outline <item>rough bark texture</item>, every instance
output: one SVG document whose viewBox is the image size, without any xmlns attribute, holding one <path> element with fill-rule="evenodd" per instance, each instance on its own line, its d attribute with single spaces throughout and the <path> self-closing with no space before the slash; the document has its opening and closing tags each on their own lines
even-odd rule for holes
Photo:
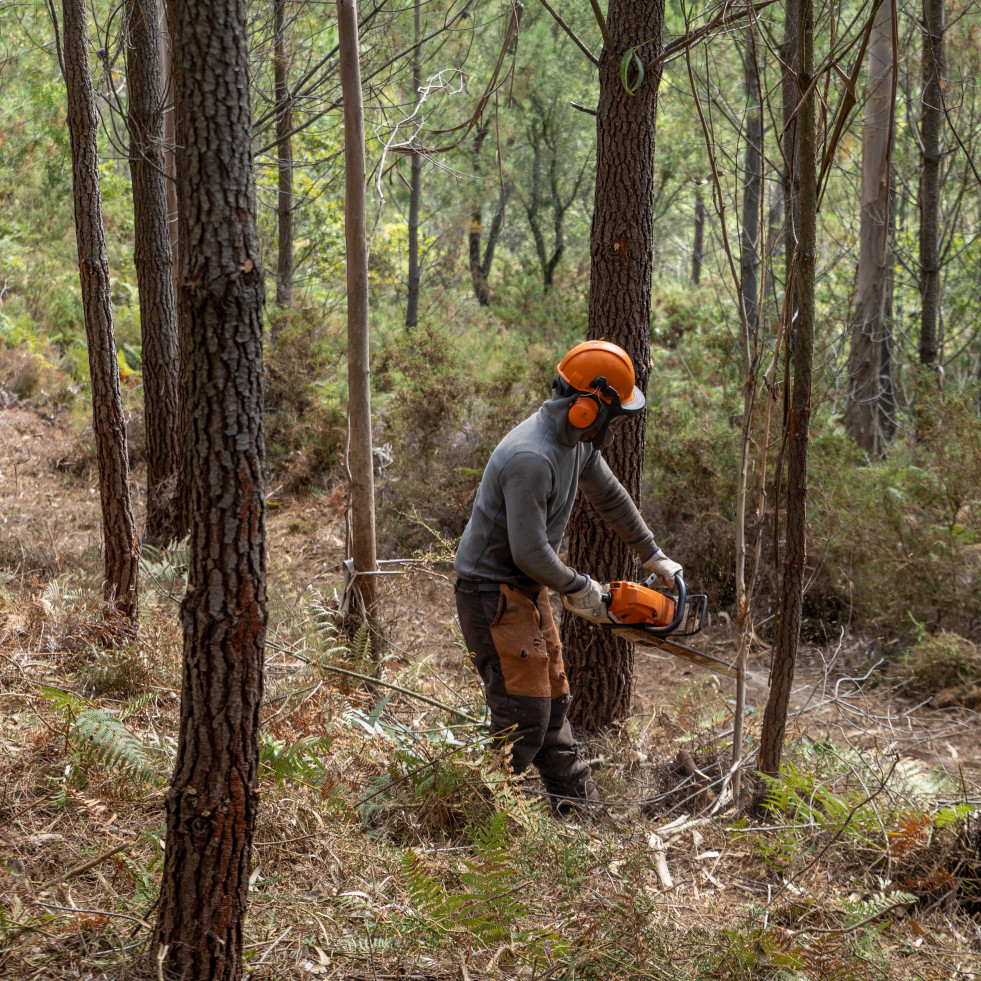
<svg viewBox="0 0 981 981">
<path fill-rule="evenodd" d="M 887 352 L 885 314 L 887 271 L 888 264 L 890 167 L 893 137 L 895 74 L 893 51 L 895 0 L 883 0 L 877 11 L 868 51 L 869 92 L 863 129 L 861 209 L 859 259 L 856 277 L 856 292 L 848 367 L 848 384 L 844 417 L 845 429 L 862 450 L 871 455 L 879 454 L 883 441 L 879 420 L 881 410 L 883 362 Z"/>
<path fill-rule="evenodd" d="M 289 308 L 292 304 L 293 282 L 293 170 L 291 133 L 292 129 L 292 103 L 288 81 L 289 60 L 287 52 L 285 18 L 286 10 L 286 0 L 274 0 L 274 71 L 278 180 L 277 211 L 278 215 L 278 251 L 276 305 Z"/>
<path fill-rule="evenodd" d="M 919 246 L 921 313 L 919 355 L 922 365 L 934 365 L 938 349 L 938 327 L 940 307 L 940 272 L 939 265 L 942 132 L 943 127 L 942 82 L 946 70 L 944 37 L 945 9 L 944 0 L 923 0 L 922 103 L 920 117 L 921 157 L 919 192 L 919 209 L 920 213 Z"/>
<path fill-rule="evenodd" d="M 159 36 L 162 78 L 165 88 L 164 139 L 165 170 L 167 174 L 168 218 L 176 296 L 180 286 L 180 260 L 181 191 L 177 179 L 177 148 L 184 145 L 179 129 L 180 122 L 177 104 L 179 93 L 174 83 L 175 63 L 171 37 L 176 28 L 173 19 L 175 12 L 175 0 L 161 0 L 163 19 Z M 188 386 L 187 360 L 188 334 L 185 307 L 177 301 L 177 327 L 179 356 L 178 373 L 178 404 L 177 441 L 178 445 L 177 502 L 178 537 L 182 538 L 189 534 L 190 493 L 187 450 L 189 427 L 187 406 Z"/>
<path fill-rule="evenodd" d="M 744 127 L 745 139 L 745 171 L 743 182 L 742 222 L 740 237 L 740 291 L 748 331 L 754 335 L 758 327 L 759 307 L 760 226 L 762 185 L 762 159 L 761 150 L 763 127 L 756 45 L 755 27 L 746 28 L 746 47 L 744 53 L 744 65 L 747 105 Z"/>
<path fill-rule="evenodd" d="M 664 0 L 610 0 L 607 27 L 610 42 L 600 56 L 595 203 L 590 240 L 590 293 L 588 317 L 588 339 L 608 339 L 624 347 L 633 360 L 638 385 L 646 392 L 649 370 L 655 129 L 660 74 L 649 72 L 633 96 L 626 91 L 620 79 L 620 61 L 625 50 L 638 45 L 638 55 L 647 63 L 661 53 L 664 16 Z M 564 617 L 562 634 L 565 660 L 574 698 L 571 715 L 574 724 L 592 731 L 626 717 L 630 708 L 633 662 L 633 647 L 578 617 Z M 570 565 L 600 580 L 632 578 L 637 567 L 635 557 L 592 510 L 580 500 L 569 523 Z M 644 450 L 645 413 L 623 425 L 613 446 L 603 453 L 617 476 L 636 500 L 639 496 Z"/>
<path fill-rule="evenodd" d="M 417 326 L 420 282 L 419 243 L 421 172 L 422 157 L 420 153 L 414 153 L 411 158 L 410 193 L 408 224 L 408 266 L 406 327 L 410 328 Z M 414 96 L 417 106 L 422 97 L 422 66 L 420 44 L 422 36 L 422 4 L 417 0 L 414 9 L 414 33 L 415 47 L 412 58 L 412 72 Z"/>
<path fill-rule="evenodd" d="M 769 697 L 764 714 L 760 750 L 760 771 L 772 775 L 779 773 L 789 700 L 794 676 L 800 630 L 806 553 L 805 537 L 809 427 L 811 411 L 811 386 L 815 309 L 814 299 L 817 202 L 815 95 L 813 90 L 806 98 L 799 114 L 800 219 L 798 252 L 796 258 L 797 293 L 799 307 L 795 330 L 795 347 L 792 397 L 786 422 L 787 484 L 787 531 L 778 610 L 775 626 Z M 814 68 L 813 39 L 813 0 L 800 0 L 800 72 L 797 79 L 796 98 L 799 103 L 810 84 Z"/>
<path fill-rule="evenodd" d="M 147 468 L 147 509 L 144 542 L 162 546 L 179 536 L 177 499 L 179 359 L 173 265 L 168 216 L 167 182 L 164 172 L 163 92 L 159 35 L 160 13 L 157 0 L 126 0 L 126 61 L 129 102 L 130 162 L 135 226 L 134 257 L 140 303 Z"/>
<path fill-rule="evenodd" d="M 102 220 L 101 192 L 98 168 L 98 117 L 88 60 L 87 26 L 85 0 L 63 0 L 64 55 L 68 101 L 68 122 L 72 155 L 73 194 L 80 280 L 92 391 L 93 425 L 97 448 L 105 571 L 104 594 L 108 604 L 117 612 L 135 620 L 138 612 L 138 554 L 136 529 L 130 499 L 128 456 L 112 317 L 107 253 Z"/>
<path fill-rule="evenodd" d="M 266 608 L 263 471 L 262 322 L 263 283 L 256 229 L 245 0 L 217 0 L 205 6 L 192 0 L 173 0 L 170 16 L 181 143 L 176 160 L 181 204 L 179 300 L 187 327 L 190 535 L 188 590 L 182 606 L 184 638 L 181 720 L 175 773 L 166 795 L 166 849 L 153 956 L 166 980 L 216 981 L 241 977 L 244 915 L 247 903 L 251 847 L 257 808 L 258 746 Z"/>
<path fill-rule="evenodd" d="M 355 0 L 338 0 L 338 23 L 341 79 L 344 107 L 345 155 L 345 235 L 347 254 L 348 327 L 349 447 L 350 498 L 354 565 L 358 573 L 373 573 L 377 569 L 370 392 L 368 264 L 366 213 L 366 169 L 363 101 L 359 60 L 358 12 Z M 363 612 L 369 627 L 376 627 L 375 604 L 375 576 L 368 574 L 358 579 L 356 584 L 363 606 Z"/>
</svg>

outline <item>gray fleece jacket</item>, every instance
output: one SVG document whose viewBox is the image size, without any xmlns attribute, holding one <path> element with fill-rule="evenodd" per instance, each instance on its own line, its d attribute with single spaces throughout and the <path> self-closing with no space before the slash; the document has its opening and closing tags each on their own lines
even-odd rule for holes
<svg viewBox="0 0 981 981">
<path fill-rule="evenodd" d="M 656 549 L 654 538 L 626 490 L 615 477 L 597 449 L 579 441 L 582 433 L 568 423 L 568 399 L 553 398 L 545 402 L 536 414 L 523 421 L 502 439 L 488 461 L 475 500 L 472 515 L 460 542 L 455 561 L 456 572 L 463 578 L 507 583 L 532 590 L 544 585 L 560 593 L 572 592 L 585 584 L 581 574 L 564 564 L 557 554 L 579 488 L 612 529 L 644 562 Z"/>
</svg>

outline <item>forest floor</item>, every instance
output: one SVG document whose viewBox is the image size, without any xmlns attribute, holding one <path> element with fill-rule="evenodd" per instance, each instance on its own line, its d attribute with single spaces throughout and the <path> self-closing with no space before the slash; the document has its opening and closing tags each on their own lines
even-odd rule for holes
<svg viewBox="0 0 981 981">
<path fill-rule="evenodd" d="M 341 673 L 368 669 L 358 638 L 345 643 L 328 622 L 343 589 L 344 515 L 343 490 L 272 500 L 268 520 L 270 622 L 262 792 L 246 950 L 250 977 L 439 978 L 981 978 L 981 729 L 977 712 L 904 698 L 902 680 L 878 654 L 879 640 L 835 629 L 827 642 L 802 646 L 788 731 L 788 773 L 769 789 L 770 811 L 735 808 L 725 788 L 733 683 L 659 652 L 637 649 L 634 712 L 623 729 L 588 744 L 604 806 L 594 815 L 563 823 L 549 816 L 536 782 L 504 779 L 472 720 L 482 712 L 479 688 L 461 652 L 448 567 L 421 558 L 386 567 L 381 599 L 390 641 L 381 688 Z M 0 411 L 0 975 L 11 979 L 156 977 L 144 960 L 163 848 L 163 787 L 173 756 L 180 683 L 179 553 L 146 557 L 140 637 L 123 645 L 106 643 L 100 613 L 99 498 L 90 432 L 79 434 L 68 418 L 14 405 Z M 768 651 L 761 641 L 751 655 L 748 739 L 754 746 L 766 693 Z M 733 633 L 723 614 L 697 640 L 697 646 L 728 660 L 734 655 Z M 762 791 L 757 777 L 746 773 L 747 794 Z"/>
</svg>

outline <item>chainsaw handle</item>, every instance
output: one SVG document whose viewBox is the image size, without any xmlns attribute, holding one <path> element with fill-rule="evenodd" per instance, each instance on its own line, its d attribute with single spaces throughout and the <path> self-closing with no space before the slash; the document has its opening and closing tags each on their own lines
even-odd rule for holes
<svg viewBox="0 0 981 981">
<path fill-rule="evenodd" d="M 676 614 L 674 620 L 668 625 L 661 627 L 655 627 L 648 625 L 642 625 L 641 629 L 650 636 L 663 637 L 675 631 L 681 624 L 685 616 L 687 597 L 687 592 L 685 583 L 680 572 L 674 578 L 678 595 L 676 601 Z M 648 582 L 657 577 L 652 575 Z"/>
</svg>

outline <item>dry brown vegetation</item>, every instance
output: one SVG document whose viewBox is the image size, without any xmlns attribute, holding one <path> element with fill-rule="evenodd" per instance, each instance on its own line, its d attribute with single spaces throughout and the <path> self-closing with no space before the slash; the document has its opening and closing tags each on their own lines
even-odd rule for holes
<svg viewBox="0 0 981 981">
<path fill-rule="evenodd" d="M 245 970 L 254 978 L 762 978 L 783 979 L 970 978 L 981 972 L 981 756 L 978 717 L 970 708 L 937 705 L 929 675 L 876 663 L 876 640 L 842 635 L 804 650 L 787 771 L 782 781 L 752 789 L 768 809 L 735 807 L 726 794 L 730 716 L 728 683 L 656 654 L 638 654 L 635 713 L 623 729 L 589 744 L 604 804 L 596 813 L 563 823 L 552 819 L 534 781 L 509 780 L 481 734 L 481 697 L 456 636 L 451 583 L 437 547 L 422 561 L 390 566 L 382 589 L 390 637 L 379 685 L 360 680 L 371 659 L 363 635 L 342 640 L 331 621 L 343 584 L 343 491 L 291 496 L 279 491 L 269 517 L 271 622 L 262 749 L 263 802 L 256 842 Z M 145 554 L 140 632 L 136 640 L 113 637 L 100 611 L 99 517 L 84 437 L 61 415 L 42 415 L 13 401 L 0 415 L 0 699 L 0 975 L 9 979 L 155 978 L 144 958 L 164 845 L 162 791 L 171 767 L 179 701 L 181 550 Z M 759 708 L 765 691 L 767 650 L 755 649 L 751 702 Z M 702 643 L 724 657 L 732 641 L 723 616 Z M 977 653 L 951 640 L 970 678 Z"/>
</svg>

